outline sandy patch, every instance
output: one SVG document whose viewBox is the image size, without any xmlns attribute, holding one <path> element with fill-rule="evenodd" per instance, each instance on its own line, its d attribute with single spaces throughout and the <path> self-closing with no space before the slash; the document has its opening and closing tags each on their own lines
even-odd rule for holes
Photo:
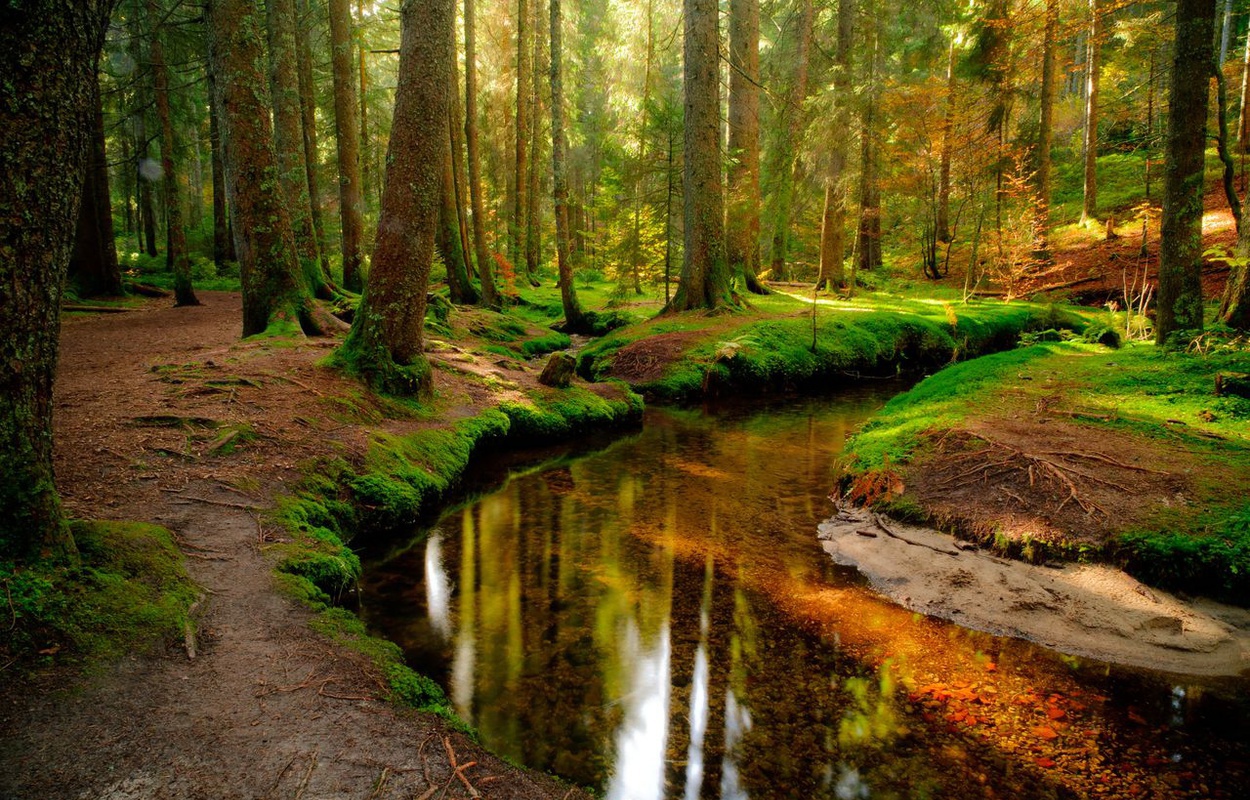
<svg viewBox="0 0 1250 800">
<path fill-rule="evenodd" d="M 1143 585 L 1119 570 L 1104 566 L 1070 564 L 1057 569 L 1001 559 L 932 530 L 896 523 L 866 510 L 844 509 L 818 527 L 824 548 L 840 564 L 856 566 L 879 592 L 911 610 L 950 620 L 964 627 L 1030 640 L 1065 653 L 1131 666 L 1193 675 L 1216 676 L 1238 675 L 1250 669 L 1250 611 L 1205 600 L 1187 601 Z"/>
</svg>

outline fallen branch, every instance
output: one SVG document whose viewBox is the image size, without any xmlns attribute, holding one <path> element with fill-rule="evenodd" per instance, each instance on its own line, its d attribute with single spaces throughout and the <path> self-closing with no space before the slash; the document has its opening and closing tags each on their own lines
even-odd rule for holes
<svg viewBox="0 0 1250 800">
<path fill-rule="evenodd" d="M 961 554 L 957 551 L 952 551 L 939 548 L 920 542 L 909 539 L 899 534 L 886 525 L 879 514 L 873 514 L 874 523 L 889 536 L 910 545 L 920 547 L 931 550 L 938 553 L 955 557 Z"/>
</svg>

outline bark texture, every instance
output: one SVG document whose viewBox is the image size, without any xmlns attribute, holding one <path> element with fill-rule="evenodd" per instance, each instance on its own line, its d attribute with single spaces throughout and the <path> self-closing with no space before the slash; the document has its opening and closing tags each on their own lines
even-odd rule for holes
<svg viewBox="0 0 1250 800">
<path fill-rule="evenodd" d="M 423 354 L 423 326 L 448 148 L 446 135 L 427 135 L 446 131 L 451 80 L 449 43 L 454 22 L 453 0 L 405 0 L 401 8 L 402 30 L 393 127 L 386 160 L 387 168 L 372 273 L 344 349 L 346 358 L 366 381 L 379 390 L 422 396 L 431 391 L 430 368 Z"/>
<path fill-rule="evenodd" d="M 305 157 L 303 122 L 296 54 L 296 21 L 294 0 L 266 0 L 270 90 L 273 104 L 274 144 L 278 163 L 279 183 L 289 211 L 296 253 L 309 285 L 322 294 L 326 295 L 313 223 Z"/>
<path fill-rule="evenodd" d="M 323 215 L 321 207 L 322 199 L 320 188 L 319 153 L 315 118 L 316 98 L 316 87 L 312 69 L 312 62 L 309 40 L 312 34 L 312 15 L 309 0 L 299 0 L 297 11 L 298 16 L 295 40 L 298 76 L 298 86 L 302 123 L 302 135 L 311 220 L 324 281 L 331 279 Z M 303 19 L 302 26 L 298 24 Z"/>
<path fill-rule="evenodd" d="M 1213 55 L 1213 36 L 1215 0 L 1178 0 L 1169 120 L 1167 134 L 1157 308 L 1155 331 L 1157 343 L 1165 344 L 1173 333 L 1201 331 L 1203 325 L 1201 274 L 1203 191 L 1203 159 L 1209 98 L 1209 79 Z"/>
<path fill-rule="evenodd" d="M 1090 21 L 1088 35 L 1086 62 L 1086 92 L 1084 138 L 1084 164 L 1082 224 L 1095 219 L 1097 215 L 1097 172 L 1096 168 L 1097 150 L 1098 112 L 1101 62 L 1100 55 L 1101 33 L 1101 20 L 1098 0 L 1089 0 Z"/>
<path fill-rule="evenodd" d="M 684 141 L 684 256 L 680 284 L 666 310 L 679 311 L 697 308 L 712 308 L 733 303 L 729 271 L 725 255 L 723 204 L 719 147 L 718 5 L 714 0 L 684 0 Z"/>
<path fill-rule="evenodd" d="M 814 8 L 811 0 L 803 0 L 796 38 L 796 50 L 793 80 L 783 117 L 784 127 L 777 158 L 777 180 L 774 205 L 773 232 L 770 265 L 774 279 L 788 280 L 790 276 L 788 254 L 794 190 L 799 168 L 799 152 L 805 120 L 803 108 L 807 96 L 808 68 L 814 18 Z"/>
<path fill-rule="evenodd" d="M 311 302 L 296 254 L 288 207 L 280 191 L 279 168 L 274 150 L 263 49 L 264 27 L 252 0 L 213 0 L 208 7 L 210 55 L 217 78 L 215 85 L 226 150 L 226 187 L 234 222 L 233 231 L 243 290 L 243 336 L 264 332 L 272 322 L 297 323 L 308 332 L 315 332 Z"/>
<path fill-rule="evenodd" d="M 71 553 L 74 545 L 63 520 L 55 487 L 52 460 L 52 386 L 56 367 L 60 304 L 91 147 L 97 62 L 113 2 L 85 0 L 70 4 L 46 1 L 23 3 L 19 11 L 8 5 L 0 9 L 0 131 L 0 256 L 0 394 L 6 399 L 0 405 L 0 558 L 23 560 L 51 552 Z"/>
<path fill-rule="evenodd" d="M 846 133 L 849 129 L 850 85 L 850 56 L 853 39 L 855 9 L 853 0 L 839 0 L 837 42 L 834 60 L 834 83 L 833 114 L 831 128 L 826 140 L 829 148 L 829 161 L 825 184 L 825 194 L 820 243 L 820 264 L 816 289 L 842 287 L 847 283 L 844 263 L 846 234 Z"/>
<path fill-rule="evenodd" d="M 329 0 L 329 15 L 331 38 L 335 115 L 335 129 L 339 178 L 343 287 L 352 291 L 360 291 L 363 284 L 361 250 L 363 231 L 363 203 L 359 141 L 359 127 L 354 69 L 352 55 L 351 20 L 349 0 Z"/>
<path fill-rule="evenodd" d="M 69 268 L 69 275 L 75 279 L 80 294 L 87 297 L 100 295 L 117 296 L 123 293 L 120 270 L 114 237 L 102 108 L 98 80 L 92 84 L 93 106 L 91 114 L 91 150 L 78 219 L 75 245 Z"/>
<path fill-rule="evenodd" d="M 475 0 L 464 0 L 464 15 L 466 67 L 465 90 L 465 135 L 468 166 L 468 179 L 472 221 L 473 247 L 477 262 L 483 305 L 492 308 L 500 307 L 500 300 L 494 279 L 494 265 L 486 242 L 484 204 L 482 194 L 478 148 L 475 19 Z"/>
<path fill-rule="evenodd" d="M 167 257 L 171 265 L 174 278 L 175 304 L 179 306 L 200 305 L 193 289 L 185 226 L 183 222 L 181 192 L 175 157 L 177 145 L 169 94 L 169 77 L 159 25 L 162 12 L 155 0 L 148 0 L 146 7 L 150 41 L 149 57 L 160 136 L 161 163 L 167 231 Z"/>
<path fill-rule="evenodd" d="M 1036 154 L 1037 162 L 1034 237 L 1034 250 L 1038 257 L 1049 260 L 1049 241 L 1051 178 L 1051 154 L 1053 139 L 1053 121 L 1056 90 L 1055 59 L 1055 41 L 1058 22 L 1058 0 L 1047 0 L 1046 4 L 1042 56 L 1042 81 L 1040 103 L 1040 115 Z"/>
<path fill-rule="evenodd" d="M 561 10 L 560 0 L 550 0 L 550 66 L 552 132 L 553 196 L 555 213 L 558 278 L 567 331 L 577 331 L 584 327 L 585 321 L 578 300 L 573 280 L 569 238 L 567 173 L 566 168 L 566 147 L 563 116 L 563 94 Z"/>
<path fill-rule="evenodd" d="M 760 111 L 760 78 L 759 45 L 760 13 L 758 0 L 731 0 L 729 7 L 730 78 L 728 104 L 728 143 L 730 162 L 727 179 L 726 249 L 729 268 L 734 274 L 741 276 L 747 289 L 754 292 L 764 291 L 757 278 L 759 269 L 760 197 Z"/>
</svg>

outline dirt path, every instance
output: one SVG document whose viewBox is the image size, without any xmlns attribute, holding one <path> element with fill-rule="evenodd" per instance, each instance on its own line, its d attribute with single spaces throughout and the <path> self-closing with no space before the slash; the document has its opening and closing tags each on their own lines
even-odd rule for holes
<svg viewBox="0 0 1250 800">
<path fill-rule="evenodd" d="M 509 766 L 432 717 L 404 711 L 382 701 L 383 685 L 368 660 L 317 635 L 306 625 L 310 612 L 275 592 L 265 544 L 282 533 L 265 529 L 259 512 L 295 473 L 296 464 L 334 445 L 359 448 L 365 433 L 336 414 L 336 397 L 349 396 L 351 384 L 314 366 L 333 343 L 313 341 L 296 347 L 239 342 L 241 311 L 238 295 L 204 292 L 202 308 L 174 309 L 157 300 L 134 312 L 66 321 L 55 397 L 57 480 L 67 507 L 75 516 L 153 521 L 173 530 L 188 557 L 188 569 L 206 592 L 194 660 L 181 648 L 126 658 L 82 679 L 60 671 L 41 677 L 37 685 L 0 688 L 0 798 L 419 798 L 481 796 L 527 798 L 578 796 L 553 781 Z M 246 443 L 227 454 L 220 441 L 230 430 L 247 431 Z M 456 392 L 444 373 L 439 370 L 440 391 Z"/>
</svg>

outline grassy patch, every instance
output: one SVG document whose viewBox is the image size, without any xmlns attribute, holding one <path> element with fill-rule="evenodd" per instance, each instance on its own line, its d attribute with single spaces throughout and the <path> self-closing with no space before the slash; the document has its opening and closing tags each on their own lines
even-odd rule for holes
<svg viewBox="0 0 1250 800">
<path fill-rule="evenodd" d="M 759 391 L 799 389 L 869 374 L 878 376 L 927 369 L 978 354 L 1013 347 L 1024 331 L 1059 328 L 1080 330 L 1085 324 L 1083 313 L 1073 308 L 1022 303 L 978 303 L 966 306 L 937 299 L 922 300 L 881 294 L 852 300 L 822 299 L 815 306 L 799 298 L 777 293 L 755 300 L 752 309 L 733 315 L 682 314 L 664 317 L 618 331 L 581 351 L 578 370 L 586 378 L 601 378 L 611 373 L 613 361 L 622 348 L 647 337 L 683 333 L 689 338 L 685 348 L 658 379 L 641 382 L 634 387 L 663 401 L 680 401 L 719 391 Z"/>
<path fill-rule="evenodd" d="M 0 614 L 10 617 L 0 628 L 0 658 L 32 668 L 64 660 L 76 663 L 89 663 L 143 650 L 162 642 L 181 638 L 188 623 L 188 610 L 198 595 L 198 590 L 188 577 L 170 531 L 154 525 L 127 522 L 81 521 L 72 524 L 72 532 L 80 554 L 76 561 L 57 563 L 44 561 L 22 566 L 0 562 L 0 579 L 7 607 Z"/>
<path fill-rule="evenodd" d="M 1187 499 L 1144 495 L 1138 520 L 1122 522 L 1103 546 L 1088 547 L 1073 540 L 1045 543 L 1046 556 L 1117 559 L 1132 574 L 1155 585 L 1197 593 L 1244 604 L 1250 603 L 1250 507 L 1244 499 L 1250 494 L 1250 400 L 1233 395 L 1215 396 L 1214 380 L 1216 373 L 1243 371 L 1248 358 L 1243 343 L 1209 337 L 1200 352 L 1177 352 L 1139 344 L 1115 351 L 1083 343 L 1045 343 L 981 358 L 939 372 L 893 400 L 847 444 L 847 482 L 867 500 L 892 495 L 886 506 L 900 508 L 914 518 L 926 514 L 905 492 L 900 497 L 888 490 L 900 464 L 913 473 L 926 470 L 927 442 L 972 418 L 992 427 L 995 420 L 1033 411 L 1040 403 L 1070 416 L 1074 424 L 1117 432 L 1151 447 L 1167 448 L 1168 458 L 1182 460 L 1171 472 L 1185 475 Z M 1003 551 L 1026 557 L 1031 543 L 1003 543 Z"/>
</svg>

